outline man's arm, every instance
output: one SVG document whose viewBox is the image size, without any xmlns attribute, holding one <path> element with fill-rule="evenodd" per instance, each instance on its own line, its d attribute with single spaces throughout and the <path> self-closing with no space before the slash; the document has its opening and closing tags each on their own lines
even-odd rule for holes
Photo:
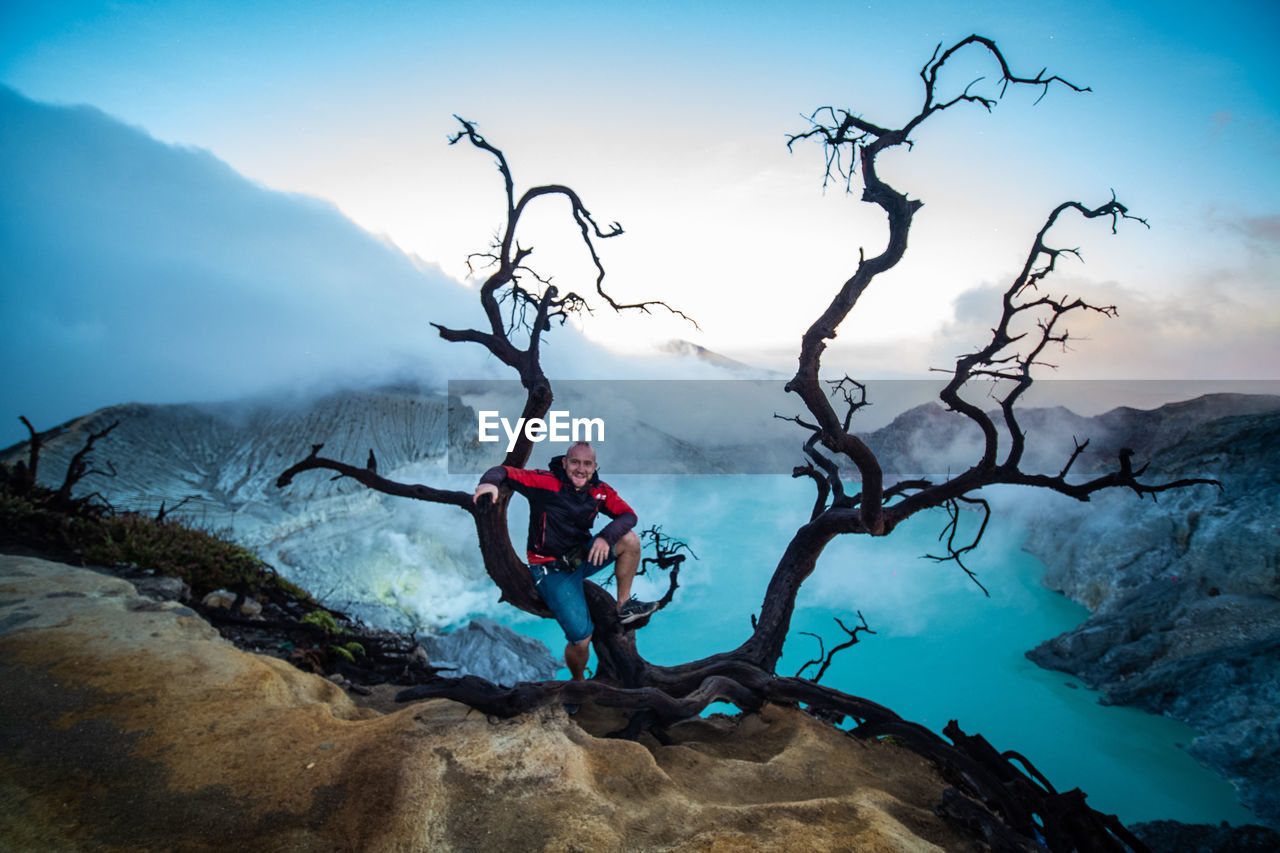
<svg viewBox="0 0 1280 853">
<path fill-rule="evenodd" d="M 606 496 L 601 508 L 604 513 L 611 517 L 612 521 L 601 530 L 597 537 L 604 540 L 608 547 L 615 546 L 618 540 L 638 523 L 638 516 L 626 501 L 621 498 L 609 485 L 601 483 L 600 487 L 604 489 Z"/>
<path fill-rule="evenodd" d="M 560 484 L 556 476 L 545 470 L 531 470 L 499 465 L 487 470 L 482 476 L 473 496 L 473 502 L 478 503 L 481 494 L 487 494 L 496 500 L 500 487 L 507 485 L 528 497 L 530 490 L 540 490 L 555 491 L 559 489 Z"/>
</svg>

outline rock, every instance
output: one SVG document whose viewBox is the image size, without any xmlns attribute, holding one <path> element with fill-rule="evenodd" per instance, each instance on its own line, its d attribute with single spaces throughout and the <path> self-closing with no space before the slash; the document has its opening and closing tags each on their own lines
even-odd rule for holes
<svg viewBox="0 0 1280 853">
<path fill-rule="evenodd" d="M 1274 511 L 1280 504 L 1280 412 L 1227 417 L 1187 429 L 1180 439 L 1154 454 L 1146 480 L 1207 475 L 1220 479 L 1224 488 L 1200 487 L 1162 495 L 1156 504 L 1120 494 L 1101 495 L 1088 509 L 1057 504 L 1033 520 L 1026 548 L 1046 564 L 1045 584 L 1088 606 L 1094 613 L 1079 628 L 1048 641 L 1027 654 L 1037 664 L 1071 673 L 1105 694 L 1105 702 L 1132 705 L 1184 721 L 1205 733 L 1189 747 L 1190 753 L 1234 782 L 1244 803 L 1264 822 L 1280 829 L 1280 529 Z"/>
<path fill-rule="evenodd" d="M 234 607 L 237 595 L 224 589 L 219 589 L 206 594 L 201 603 L 207 608 L 224 609 L 228 610 Z M 253 619 L 262 619 L 263 605 L 254 598 L 246 596 L 239 606 L 238 611 L 240 615 Z"/>
<path fill-rule="evenodd" d="M 1274 853 L 1280 849 L 1280 833 L 1268 828 L 1255 825 L 1237 826 L 1222 825 L 1184 824 L 1171 821 L 1156 821 L 1132 825 L 1130 830 L 1155 853 Z"/>
<path fill-rule="evenodd" d="M 229 609 L 233 606 L 236 595 L 226 590 L 220 589 L 212 591 L 204 596 L 201 603 L 204 606 L 210 608 Z"/>
<path fill-rule="evenodd" d="M 159 600 L 176 601 L 182 601 L 190 597 L 190 589 L 180 578 L 161 575 L 152 575 L 143 577 L 129 577 L 130 581 L 140 594 Z"/>
<path fill-rule="evenodd" d="M 1070 455 L 1077 439 L 1090 441 L 1072 469 L 1077 479 L 1114 469 L 1121 448 L 1134 449 L 1136 460 L 1145 460 L 1183 441 L 1190 432 L 1220 418 L 1273 412 L 1280 408 L 1280 397 L 1260 394 L 1219 393 L 1143 411 L 1123 406 L 1094 417 L 1081 416 L 1061 407 L 1021 409 L 1018 422 L 1027 435 L 1022 470 L 1057 474 Z M 859 436 L 875 453 L 887 477 L 936 476 L 970 467 L 982 445 L 982 434 L 975 423 L 960 413 L 948 411 L 934 401 L 906 410 L 885 427 Z M 990 412 L 996 424 L 1002 421 L 999 411 Z"/>
<path fill-rule="evenodd" d="M 454 669 L 448 675 L 475 675 L 498 684 L 513 685 L 520 682 L 553 679 L 564 663 L 553 656 L 545 644 L 538 640 L 517 633 L 490 619 L 476 618 L 465 627 L 446 634 L 418 636 L 418 640 L 433 666 Z"/>
<path fill-rule="evenodd" d="M 239 651 L 184 608 L 132 611 L 139 596 L 121 579 L 32 558 L 0 557 L 0 837 L 9 850 L 359 851 L 580 850 L 604 851 L 791 850 L 965 851 L 982 849 L 932 813 L 946 786 L 923 760 L 886 742 L 858 742 L 798 711 L 771 706 L 740 718 L 697 719 L 672 728 L 672 746 L 599 738 L 555 707 L 509 720 L 492 720 L 445 699 L 418 703 L 387 714 L 356 706 L 337 685 L 277 660 Z"/>
</svg>

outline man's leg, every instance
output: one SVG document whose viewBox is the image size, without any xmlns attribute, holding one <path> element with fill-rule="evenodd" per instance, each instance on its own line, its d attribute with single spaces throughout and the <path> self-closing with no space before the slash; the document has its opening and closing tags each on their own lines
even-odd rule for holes
<svg viewBox="0 0 1280 853">
<path fill-rule="evenodd" d="M 641 554 L 641 544 L 638 536 L 630 530 L 618 542 L 614 549 L 616 560 L 614 571 L 618 586 L 617 606 L 621 624 L 626 625 L 648 616 L 656 610 L 657 606 L 656 602 L 643 602 L 631 597 L 631 587 L 639 566 Z"/>
<path fill-rule="evenodd" d="M 566 644 L 564 656 L 565 664 L 574 680 L 583 680 L 590 655 L 590 643 L 593 632 L 593 626 L 584 596 L 583 583 L 586 568 L 585 564 L 574 572 L 534 573 L 537 588 L 544 601 L 552 611 L 565 634 Z"/>
<path fill-rule="evenodd" d="M 616 559 L 614 570 L 618 589 L 617 602 L 619 610 L 630 597 L 632 584 L 637 572 L 641 556 L 641 544 L 639 538 L 634 531 L 629 531 L 618 540 L 614 548 Z"/>
<path fill-rule="evenodd" d="M 584 674 L 590 655 L 590 647 L 591 635 L 577 643 L 567 643 L 564 655 L 566 665 L 569 669 L 573 680 L 584 680 Z"/>
</svg>

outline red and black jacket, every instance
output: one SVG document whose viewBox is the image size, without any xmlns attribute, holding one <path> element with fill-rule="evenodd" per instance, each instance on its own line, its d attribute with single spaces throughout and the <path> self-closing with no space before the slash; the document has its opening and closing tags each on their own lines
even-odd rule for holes
<svg viewBox="0 0 1280 853">
<path fill-rule="evenodd" d="M 569 481 L 563 466 L 563 456 L 557 456 L 550 461 L 550 470 L 530 470 L 498 465 L 485 472 L 480 482 L 500 486 L 505 483 L 527 498 L 530 504 L 530 519 L 527 543 L 527 559 L 530 564 L 546 564 L 589 545 L 593 537 L 591 529 L 599 512 L 603 512 L 613 520 L 596 535 L 612 546 L 638 522 L 636 514 L 617 492 L 595 474 L 585 488 L 579 492 Z"/>
</svg>

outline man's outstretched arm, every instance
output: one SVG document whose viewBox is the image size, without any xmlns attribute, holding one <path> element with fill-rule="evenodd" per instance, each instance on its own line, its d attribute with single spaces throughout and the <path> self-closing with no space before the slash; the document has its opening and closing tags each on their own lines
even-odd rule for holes
<svg viewBox="0 0 1280 853">
<path fill-rule="evenodd" d="M 598 545 L 603 548 L 600 560 L 591 559 L 592 563 L 597 565 L 607 557 L 608 549 L 615 546 L 621 538 L 635 527 L 638 522 L 638 517 L 634 510 L 609 486 L 602 484 L 606 494 L 605 500 L 601 507 L 602 511 L 613 519 L 597 535 L 593 543 L 591 556 L 594 556 Z"/>
</svg>

